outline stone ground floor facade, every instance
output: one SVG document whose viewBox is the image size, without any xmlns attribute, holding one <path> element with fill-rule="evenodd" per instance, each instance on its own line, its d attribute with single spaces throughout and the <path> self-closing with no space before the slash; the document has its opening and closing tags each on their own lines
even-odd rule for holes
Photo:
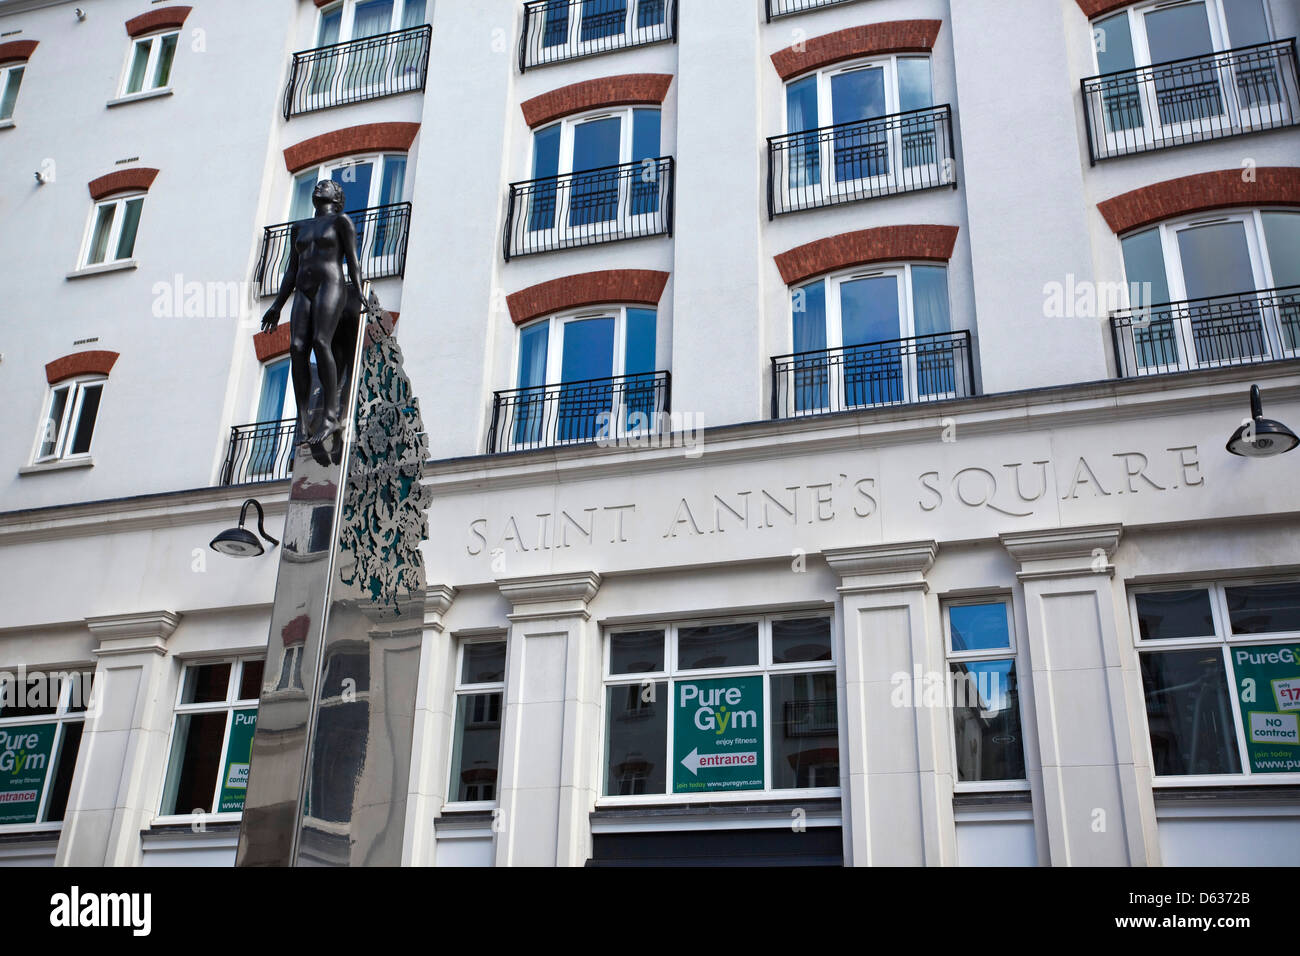
<svg viewBox="0 0 1300 956">
<path fill-rule="evenodd" d="M 653 861 L 940 865 L 1147 865 L 1287 863 L 1300 834 L 1300 455 L 1247 461 L 1223 449 L 1246 413 L 1248 385 L 1261 384 L 1269 417 L 1300 423 L 1300 374 L 1284 365 L 995 395 L 954 403 L 684 432 L 652 448 L 573 448 L 430 463 L 425 478 L 433 490 L 413 753 L 378 754 L 341 746 L 337 772 L 410 773 L 403 856 L 412 865 L 628 865 Z M 239 562 L 206 550 L 249 495 L 265 504 L 272 535 L 285 512 L 284 482 L 0 514 L 0 575 L 7 596 L 0 626 L 0 668 L 34 697 L 0 706 L 0 732 L 18 766 L 0 802 L 0 864 L 231 865 L 275 579 L 275 554 Z M 378 694 L 415 656 L 375 641 L 340 679 L 340 693 Z M 301 687 L 288 654 L 279 688 Z"/>
</svg>

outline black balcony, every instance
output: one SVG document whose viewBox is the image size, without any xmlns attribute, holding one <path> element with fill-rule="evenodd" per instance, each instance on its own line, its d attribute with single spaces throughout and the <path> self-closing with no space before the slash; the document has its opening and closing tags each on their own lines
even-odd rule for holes
<svg viewBox="0 0 1300 956">
<path fill-rule="evenodd" d="M 1187 144 L 1296 125 L 1300 118 L 1300 84 L 1297 79 L 1296 42 L 1294 38 L 1102 75 L 1082 80 L 1082 91 L 1091 162 Z"/>
<path fill-rule="evenodd" d="M 504 252 L 506 261 L 518 256 L 596 244 L 672 233 L 675 161 L 669 156 L 624 164 L 511 184 L 505 229 Z"/>
<path fill-rule="evenodd" d="M 289 478 L 292 474 L 296 433 L 296 420 L 283 420 L 240 425 L 232 427 L 226 460 L 223 467 L 220 482 L 223 486 L 243 484 Z"/>
<path fill-rule="evenodd" d="M 945 105 L 768 138 L 768 195 L 769 217 L 796 211 L 945 186 L 957 187 L 950 106 Z"/>
<path fill-rule="evenodd" d="M 292 116 L 329 108 L 404 93 L 425 91 L 432 29 L 428 24 L 420 26 L 295 53 L 284 97 L 283 113 L 286 120 Z"/>
<path fill-rule="evenodd" d="M 766 18 L 768 22 L 778 18 L 805 12 L 811 10 L 837 5 L 852 1 L 850 0 L 765 0 Z"/>
<path fill-rule="evenodd" d="M 970 333 L 964 330 L 778 356 L 772 359 L 772 418 L 784 419 L 878 406 L 934 402 L 969 397 L 975 393 Z"/>
<path fill-rule="evenodd" d="M 356 227 L 358 243 L 358 257 L 363 280 L 367 280 L 404 275 L 412 204 L 407 202 L 347 212 Z M 279 290 L 290 255 L 294 221 L 265 227 L 256 278 L 261 296 L 275 295 Z"/>
<path fill-rule="evenodd" d="M 489 454 L 537 449 L 569 444 L 594 443 L 611 446 L 640 445 L 654 437 L 668 434 L 667 416 L 671 409 L 671 375 L 667 370 L 495 392 L 487 448 Z"/>
<path fill-rule="evenodd" d="M 530 68 L 660 42 L 677 40 L 677 0 L 533 0 L 524 4 L 524 17 L 519 48 L 519 65 L 521 73 Z"/>
<path fill-rule="evenodd" d="M 1123 378 L 1209 368 L 1249 365 L 1300 357 L 1300 285 L 1282 288 L 1156 305 L 1112 313 L 1111 330 L 1118 377 Z"/>
</svg>

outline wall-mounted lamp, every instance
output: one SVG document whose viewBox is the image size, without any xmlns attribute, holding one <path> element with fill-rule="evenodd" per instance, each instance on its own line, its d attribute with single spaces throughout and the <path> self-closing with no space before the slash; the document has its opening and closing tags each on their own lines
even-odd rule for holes
<svg viewBox="0 0 1300 956">
<path fill-rule="evenodd" d="M 1226 447 L 1231 454 L 1247 457 L 1269 457 L 1285 453 L 1300 445 L 1300 440 L 1292 430 L 1280 422 L 1262 417 L 1262 402 L 1259 387 L 1253 384 L 1250 391 L 1251 419 L 1236 430 Z"/>
<path fill-rule="evenodd" d="M 86 15 L 83 9 L 77 7 L 74 11 L 75 18 L 80 22 L 84 21 L 86 19 Z"/>
<path fill-rule="evenodd" d="M 251 505 L 255 507 L 258 515 L 258 533 L 274 547 L 280 542 L 265 532 L 264 525 L 264 514 L 261 504 L 255 499 L 249 498 L 242 504 L 238 527 L 225 530 L 216 536 L 210 543 L 210 547 L 217 552 L 234 557 L 248 557 L 260 555 L 265 551 L 257 536 L 243 527 L 245 522 L 247 509 Z"/>
</svg>

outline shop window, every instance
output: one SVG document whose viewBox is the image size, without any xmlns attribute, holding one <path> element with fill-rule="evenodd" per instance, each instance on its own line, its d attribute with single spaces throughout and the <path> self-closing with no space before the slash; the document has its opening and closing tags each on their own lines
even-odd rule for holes
<svg viewBox="0 0 1300 956">
<path fill-rule="evenodd" d="M 839 788 L 838 700 L 830 617 L 822 614 L 797 615 L 675 624 L 609 632 L 606 643 L 605 771 L 602 792 L 604 796 L 699 795 L 751 791 L 763 793 Z"/>
<path fill-rule="evenodd" d="M 64 817 L 93 684 L 93 671 L 46 673 L 40 672 L 0 673 L 0 828 L 59 823 Z"/>
<path fill-rule="evenodd" d="M 494 802 L 498 796 L 498 779 L 506 658 L 506 641 L 493 640 L 465 642 L 460 646 L 455 695 L 455 725 L 449 802 Z"/>
<path fill-rule="evenodd" d="M 264 661 L 250 658 L 187 665 L 183 671 L 175 712 L 161 811 L 162 816 L 201 814 L 237 814 L 242 812 L 247 787 L 252 741 L 256 725 Z"/>
<path fill-rule="evenodd" d="M 1133 593 L 1131 608 L 1140 660 L 1153 767 L 1156 777 L 1249 777 L 1300 771 L 1300 581 L 1288 581 L 1173 586 Z"/>
<path fill-rule="evenodd" d="M 945 611 L 946 646 L 953 691 L 954 749 L 958 783 L 984 787 L 993 782 L 1019 784 L 1026 782 L 1025 758 L 1018 689 L 1013 618 L 1009 599 L 986 600 L 949 604 Z"/>
</svg>

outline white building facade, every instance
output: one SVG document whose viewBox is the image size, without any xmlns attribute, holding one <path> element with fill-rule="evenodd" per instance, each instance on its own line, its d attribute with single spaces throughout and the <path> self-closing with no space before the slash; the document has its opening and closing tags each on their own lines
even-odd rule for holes
<svg viewBox="0 0 1300 956">
<path fill-rule="evenodd" d="M 359 232 L 363 275 L 391 311 L 432 447 L 425 611 L 404 857 L 410 865 L 635 865 L 659 862 L 854 865 L 1256 865 L 1288 863 L 1300 834 L 1300 455 L 1243 459 L 1224 450 L 1258 384 L 1268 418 L 1300 423 L 1300 8 L 1286 0 L 539 0 L 0 1 L 0 253 L 11 308 L 0 345 L 0 495 L 0 864 L 232 865 L 268 634 L 277 553 L 236 561 L 207 549 L 251 496 L 279 538 L 294 447 L 287 330 L 257 332 L 314 182 L 337 179 Z M 385 677 L 355 673 L 359 694 Z"/>
</svg>

